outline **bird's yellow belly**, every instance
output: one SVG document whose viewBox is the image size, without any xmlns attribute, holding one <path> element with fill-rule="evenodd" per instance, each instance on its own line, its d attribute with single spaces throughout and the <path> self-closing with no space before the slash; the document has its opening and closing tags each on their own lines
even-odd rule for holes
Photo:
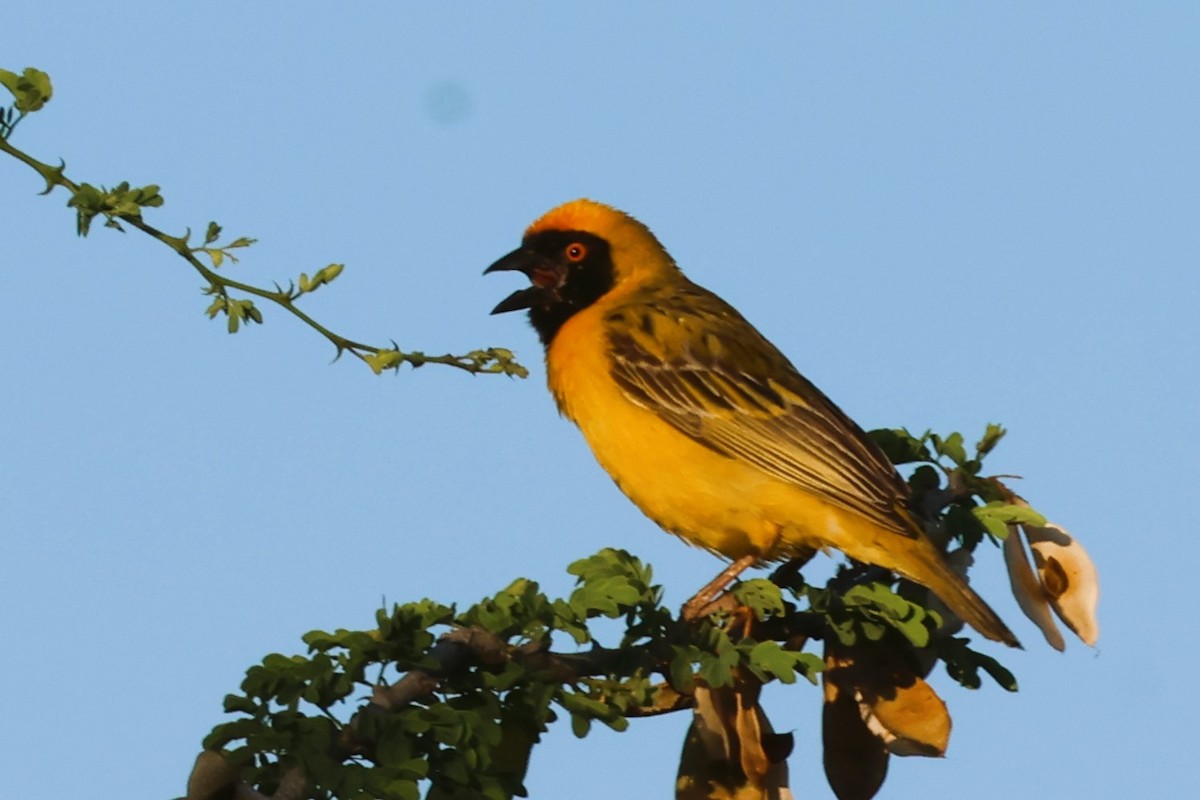
<svg viewBox="0 0 1200 800">
<path fill-rule="evenodd" d="M 547 354 L 549 384 L 563 413 L 578 425 L 601 465 L 630 499 L 653 521 L 686 541 L 733 559 L 751 554 L 765 560 L 779 559 L 805 548 L 838 544 L 844 513 L 789 484 L 781 482 L 749 464 L 728 458 L 694 441 L 650 411 L 630 402 L 609 375 L 608 356 L 587 337 L 570 337 L 573 346 L 560 346 L 560 336 Z"/>
</svg>

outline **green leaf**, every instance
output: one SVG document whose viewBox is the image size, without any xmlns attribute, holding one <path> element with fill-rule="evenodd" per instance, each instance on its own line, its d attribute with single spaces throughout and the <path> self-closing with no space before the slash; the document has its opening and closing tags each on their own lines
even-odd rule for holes
<svg viewBox="0 0 1200 800">
<path fill-rule="evenodd" d="M 892 625 L 917 648 L 924 648 L 929 644 L 931 633 L 931 627 L 936 630 L 939 626 L 936 618 L 930 613 L 922 611 L 920 614 L 916 614 L 908 620 L 892 620 Z"/>
<path fill-rule="evenodd" d="M 497 692 L 502 692 L 510 690 L 528 677 L 528 670 L 514 660 L 508 660 L 500 673 L 487 673 L 484 677 L 485 684 Z"/>
<path fill-rule="evenodd" d="M 813 653 L 801 652 L 796 654 L 794 668 L 798 672 L 806 677 L 813 686 L 817 684 L 818 676 L 825 668 L 825 663 L 822 657 Z"/>
<path fill-rule="evenodd" d="M 734 590 L 734 595 L 739 603 L 752 609 L 759 620 L 764 620 L 770 617 L 783 615 L 786 611 L 781 590 L 779 586 L 767 579 L 752 579 L 741 583 Z"/>
<path fill-rule="evenodd" d="M 556 699 L 566 710 L 573 714 L 583 714 L 591 718 L 600 719 L 612 718 L 615 714 L 614 709 L 606 703 L 578 692 L 565 690 L 560 692 Z"/>
<path fill-rule="evenodd" d="M 708 685 L 714 688 L 733 684 L 733 671 L 740 661 L 739 652 L 722 633 L 722 643 L 729 643 L 722 647 L 719 646 L 716 654 L 702 652 L 699 657 L 699 669 L 697 673 Z"/>
<path fill-rule="evenodd" d="M 403 354 L 396 350 L 381 350 L 377 352 L 363 356 L 363 359 L 376 375 L 381 374 L 385 370 L 398 368 L 403 362 Z"/>
<path fill-rule="evenodd" d="M 628 563 L 633 557 L 625 551 L 612 548 L 604 548 L 595 554 L 571 563 L 567 569 L 568 574 L 576 575 L 581 583 L 604 577 L 616 575 L 628 574 Z"/>
<path fill-rule="evenodd" d="M 897 429 L 878 429 L 870 431 L 868 435 L 880 448 L 893 464 L 899 465 L 914 462 L 928 462 L 933 460 L 925 443 L 926 437 L 916 438 L 905 428 Z"/>
<path fill-rule="evenodd" d="M 848 606 L 871 606 L 897 617 L 905 616 L 908 612 L 911 605 L 908 601 L 896 594 L 886 585 L 877 581 L 853 586 L 843 594 L 843 602 Z"/>
<path fill-rule="evenodd" d="M 989 423 L 986 427 L 985 432 L 983 436 L 976 445 L 977 457 L 981 459 L 992 450 L 1006 434 L 1006 430 L 999 424 Z"/>
<path fill-rule="evenodd" d="M 203 739 L 202 746 L 206 749 L 218 750 L 223 748 L 228 744 L 235 741 L 248 739 L 264 732 L 264 726 L 260 721 L 253 719 L 240 719 L 233 722 L 225 723 L 215 726 L 211 732 Z"/>
<path fill-rule="evenodd" d="M 887 629 L 884 625 L 873 622 L 863 621 L 858 624 L 860 630 L 868 641 L 877 642 L 883 637 Z"/>
<path fill-rule="evenodd" d="M 937 628 L 937 619 L 921 606 L 892 590 L 888 585 L 878 582 L 855 585 L 845 592 L 842 599 L 847 608 L 855 610 L 860 616 L 856 629 L 869 641 L 879 641 L 889 628 L 897 630 L 916 647 L 924 647 L 929 643 L 931 632 Z"/>
<path fill-rule="evenodd" d="M 562 631 L 570 635 L 576 643 L 582 645 L 591 641 L 591 635 L 586 625 L 567 602 L 561 599 L 554 599 L 552 606 L 554 617 L 552 624 L 554 629 Z"/>
<path fill-rule="evenodd" d="M 11 71 L 0 69 L 0 84 L 7 88 L 14 96 L 16 109 L 23 114 L 39 111 L 51 98 L 53 93 L 50 78 L 46 73 L 28 66 L 19 77 Z"/>
<path fill-rule="evenodd" d="M 239 695 L 231 694 L 227 694 L 224 699 L 223 704 L 223 708 L 226 713 L 235 713 L 239 712 L 254 715 L 258 712 L 260 708 L 259 704 L 248 698 Z"/>
<path fill-rule="evenodd" d="M 982 506 L 973 507 L 972 512 L 978 521 L 997 539 L 1002 541 L 1008 536 L 1008 524 L 1028 524 L 1036 526 L 1044 526 L 1046 522 L 1045 518 L 1031 507 L 998 501 L 994 501 Z"/>
<path fill-rule="evenodd" d="M 841 620 L 829 620 L 829 625 L 832 631 L 838 639 L 840 644 L 848 647 L 853 645 L 858 641 L 857 627 L 853 619 L 848 618 Z"/>
<path fill-rule="evenodd" d="M 629 722 L 627 718 L 622 716 L 614 716 L 614 717 L 600 719 L 604 724 L 611 729 L 617 732 L 625 732 L 629 726 Z"/>
<path fill-rule="evenodd" d="M 420 789 L 418 781 L 401 778 L 390 781 L 383 787 L 387 800 L 420 800 Z"/>
<path fill-rule="evenodd" d="M 311 278 L 305 273 L 300 273 L 298 285 L 301 293 L 306 293 L 311 292 L 323 285 L 330 283 L 343 271 L 345 265 L 335 263 L 327 266 L 316 272 Z"/>
<path fill-rule="evenodd" d="M 423 713 L 423 709 L 416 707 L 402 711 L 397 715 L 399 719 L 401 727 L 408 732 L 415 734 L 423 734 L 430 730 L 432 726 L 430 722 Z"/>
<path fill-rule="evenodd" d="M 790 651 L 784 650 L 778 642 L 769 640 L 755 644 L 748 654 L 748 666 L 761 680 L 768 681 L 773 677 L 786 684 L 794 683 L 796 679 L 797 653 Z"/>
<path fill-rule="evenodd" d="M 936 434 L 931 435 L 930 439 L 937 453 L 948 458 L 957 465 L 962 465 L 967 459 L 962 433 L 954 432 L 944 439 Z"/>
<path fill-rule="evenodd" d="M 633 585 L 626 576 L 614 576 L 606 578 L 600 579 L 588 585 L 590 589 L 611 601 L 614 613 L 621 613 L 621 607 L 633 606 L 643 598 L 638 586 Z"/>
</svg>

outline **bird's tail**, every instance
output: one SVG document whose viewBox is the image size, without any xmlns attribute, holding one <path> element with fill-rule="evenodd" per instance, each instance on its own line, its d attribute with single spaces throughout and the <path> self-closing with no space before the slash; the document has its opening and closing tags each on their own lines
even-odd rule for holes
<svg viewBox="0 0 1200 800">
<path fill-rule="evenodd" d="M 917 556 L 921 566 L 918 575 L 905 568 L 897 569 L 901 574 L 927 587 L 956 615 L 987 638 L 1004 643 L 1012 647 L 1021 647 L 1020 642 L 992 608 L 967 584 L 966 580 L 952 569 L 941 552 L 922 536 L 914 541 Z"/>
</svg>

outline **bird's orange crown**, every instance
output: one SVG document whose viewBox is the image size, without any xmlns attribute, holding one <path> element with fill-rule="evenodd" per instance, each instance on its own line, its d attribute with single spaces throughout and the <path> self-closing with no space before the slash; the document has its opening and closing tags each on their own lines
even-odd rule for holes
<svg viewBox="0 0 1200 800">
<path fill-rule="evenodd" d="M 527 236 L 550 230 L 581 230 L 599 234 L 602 230 L 626 220 L 633 221 L 627 214 L 611 206 L 585 198 L 580 198 L 562 204 L 548 211 L 531 224 L 526 231 Z"/>
</svg>

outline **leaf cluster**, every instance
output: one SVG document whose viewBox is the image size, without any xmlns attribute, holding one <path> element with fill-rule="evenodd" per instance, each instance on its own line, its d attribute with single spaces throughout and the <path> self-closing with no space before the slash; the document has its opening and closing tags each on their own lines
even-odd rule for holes
<svg viewBox="0 0 1200 800">
<path fill-rule="evenodd" d="M 594 722 L 625 731 L 631 717 L 657 712 L 659 697 L 690 693 L 696 675 L 716 686 L 730 683 L 734 669 L 745 667 L 766 680 L 794 681 L 797 673 L 812 679 L 821 664 L 818 657 L 789 650 L 784 642 L 739 637 L 710 620 L 686 625 L 662 605 L 662 588 L 652 583 L 652 569 L 624 551 L 607 549 L 569 566 L 578 583 L 568 598 L 549 598 L 533 580 L 521 579 L 464 610 L 426 600 L 378 611 L 374 630 L 313 631 L 304 637 L 309 652 L 302 656 L 270 655 L 249 670 L 239 692 L 225 697 L 225 709 L 240 718 L 217 726 L 203 743 L 208 750 L 220 750 L 248 784 L 268 794 L 280 786 L 289 770 L 302 770 L 315 797 L 524 797 L 523 778 L 530 750 L 550 724 L 565 713 L 576 736 L 586 736 Z M 594 624 L 601 620 L 618 621 L 616 635 L 603 637 Z M 756 605 L 763 609 L 780 605 L 777 597 Z M 457 646 L 466 657 L 447 656 Z M 412 692 L 414 675 L 424 682 Z"/>
<path fill-rule="evenodd" d="M 49 75 L 35 68 L 29 67 L 19 74 L 0 68 L 0 85 L 8 89 L 15 99 L 11 106 L 0 108 L 0 139 L 7 139 L 20 121 L 28 114 L 40 111 L 51 98 L 53 93 Z"/>
<path fill-rule="evenodd" d="M 1018 503 L 1015 495 L 998 476 L 985 476 L 981 473 L 983 460 L 1005 436 L 1006 430 L 998 424 L 988 424 L 984 433 L 975 445 L 973 454 L 968 455 L 963 434 L 956 432 L 944 437 L 928 431 L 918 437 L 903 428 L 873 430 L 869 435 L 895 465 L 916 465 L 908 480 L 913 497 L 914 512 L 933 523 L 933 533 L 945 543 L 953 539 L 970 553 L 986 536 L 997 545 L 1007 536 L 1008 524 L 1026 523 L 1044 525 L 1045 518 L 1027 505 Z"/>
<path fill-rule="evenodd" d="M 879 568 L 850 562 L 823 586 L 807 584 L 795 563 L 782 566 L 769 577 L 743 581 L 733 589 L 733 600 L 708 618 L 685 622 L 668 607 L 648 565 L 624 551 L 606 549 L 567 567 L 577 582 L 569 597 L 549 598 L 534 581 L 522 578 L 464 610 L 427 600 L 378 611 L 375 629 L 308 633 L 306 656 L 271 655 L 249 671 L 239 693 L 226 697 L 225 709 L 241 717 L 216 727 L 203 745 L 224 755 L 248 785 L 269 794 L 291 775 L 302 774 L 312 795 L 321 798 L 505 798 L 524 795 L 523 781 L 532 748 L 551 724 L 565 714 L 575 735 L 586 736 L 596 722 L 621 732 L 635 717 L 689 709 L 698 685 L 719 689 L 752 680 L 793 684 L 801 677 L 814 684 L 826 666 L 822 642 L 841 648 L 883 647 L 926 671 L 938 662 L 965 688 L 979 688 L 985 673 L 1008 691 L 1016 691 L 1016 678 L 994 658 L 975 650 L 927 590 Z M 894 461 L 919 464 L 910 479 L 931 528 L 967 553 L 991 534 L 988 517 L 1015 514 L 1003 483 L 981 474 L 982 462 L 1004 433 L 992 425 L 969 455 L 960 434 L 913 436 L 903 429 L 873 432 Z"/>
<path fill-rule="evenodd" d="M 142 187 L 130 187 L 129 182 L 123 182 L 113 188 L 96 187 L 86 183 L 80 184 L 66 204 L 76 210 L 77 232 L 80 236 L 88 235 L 93 218 L 100 216 L 105 218 L 105 226 L 123 232 L 119 220 L 141 219 L 142 209 L 162 206 L 164 201 L 156 184 Z"/>
</svg>

